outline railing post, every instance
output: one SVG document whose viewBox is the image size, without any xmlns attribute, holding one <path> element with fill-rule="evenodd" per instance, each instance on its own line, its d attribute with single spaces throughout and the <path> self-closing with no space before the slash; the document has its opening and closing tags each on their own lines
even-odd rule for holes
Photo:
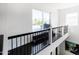
<svg viewBox="0 0 79 59">
<path fill-rule="evenodd" d="M 50 25 L 49 36 L 49 43 L 52 44 L 52 27 Z"/>
<path fill-rule="evenodd" d="M 64 25 L 62 28 L 62 37 L 64 34 Z"/>
<path fill-rule="evenodd" d="M 4 36 L 3 47 L 3 53 L 1 54 L 6 55 L 8 55 L 8 43 L 9 45 L 7 38 L 8 37 L 6 33 Z"/>
<path fill-rule="evenodd" d="M 50 17 L 49 21 L 50 25 L 49 36 L 49 43 L 52 44 L 52 26 L 51 19 L 52 15 L 51 17 L 52 13 L 50 11 L 49 19 Z"/>
</svg>

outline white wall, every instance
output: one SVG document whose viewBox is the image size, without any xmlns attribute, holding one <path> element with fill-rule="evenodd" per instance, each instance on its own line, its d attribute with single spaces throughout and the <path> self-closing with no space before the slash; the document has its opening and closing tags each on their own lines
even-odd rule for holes
<svg viewBox="0 0 79 59">
<path fill-rule="evenodd" d="M 58 50 L 59 48 L 59 55 L 65 55 L 65 41 L 64 41 L 59 45 Z"/>
<path fill-rule="evenodd" d="M 65 25 L 65 23 L 66 17 L 65 19 L 66 15 L 66 14 L 71 13 L 77 12 L 78 14 L 78 25 L 76 26 L 69 26 L 69 29 L 70 37 L 66 40 L 79 44 L 79 6 L 75 6 L 75 7 L 65 9 L 59 10 L 59 25 Z"/>
<path fill-rule="evenodd" d="M 59 14 L 60 16 L 59 17 L 60 25 L 65 25 L 65 19 L 66 21 L 65 15 L 69 13 L 72 13 L 77 12 L 78 14 L 78 25 L 76 26 L 69 26 L 69 32 L 71 35 L 72 36 L 68 39 L 73 41 L 77 42 L 75 41 L 79 42 L 78 38 L 79 40 L 79 35 L 78 37 L 79 33 L 78 34 L 79 30 L 79 6 L 75 6 L 77 7 L 68 8 L 68 9 L 59 10 Z"/>
<path fill-rule="evenodd" d="M 23 33 L 30 32 L 32 31 L 32 9 L 37 9 L 43 11 L 50 12 L 52 16 L 51 15 L 52 25 L 54 27 L 58 25 L 58 21 L 57 23 L 58 19 L 58 14 L 57 10 L 53 8 L 54 7 L 49 5 L 51 4 L 5 4 L 7 5 L 7 9 L 6 7 L 7 11 L 6 14 L 7 12 L 6 19 L 7 17 L 6 21 L 4 21 L 6 24 L 5 23 L 6 27 L 6 31 L 8 36 L 10 36 Z M 50 7 L 49 8 L 49 6 L 50 6 Z"/>
</svg>

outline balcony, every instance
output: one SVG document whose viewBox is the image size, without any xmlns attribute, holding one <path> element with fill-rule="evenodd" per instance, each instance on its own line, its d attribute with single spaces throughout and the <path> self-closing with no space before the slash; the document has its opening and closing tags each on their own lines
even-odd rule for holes
<svg viewBox="0 0 79 59">
<path fill-rule="evenodd" d="M 27 33 L 18 35 L 16 35 L 8 37 L 9 42 L 10 46 L 10 49 L 8 51 L 8 55 L 35 55 L 39 53 L 48 47 L 51 46 L 51 42 L 50 44 L 51 40 L 52 42 L 53 43 L 59 39 L 60 38 L 64 36 L 62 35 L 65 35 L 68 31 L 68 26 L 59 26 L 61 27 L 50 28 L 52 29 L 47 29 L 39 31 Z M 50 37 L 52 36 L 52 41 Z M 52 34 L 49 33 L 52 32 Z M 52 31 L 51 32 L 51 30 L 52 30 Z"/>
</svg>

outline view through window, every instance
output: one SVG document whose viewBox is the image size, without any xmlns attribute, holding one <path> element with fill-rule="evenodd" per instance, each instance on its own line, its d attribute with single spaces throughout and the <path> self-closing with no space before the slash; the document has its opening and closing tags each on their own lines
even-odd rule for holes
<svg viewBox="0 0 79 59">
<path fill-rule="evenodd" d="M 39 10 L 33 9 L 32 12 L 32 29 L 33 31 L 37 31 L 48 28 L 50 26 L 49 23 L 49 13 L 48 12 L 44 12 Z"/>
</svg>

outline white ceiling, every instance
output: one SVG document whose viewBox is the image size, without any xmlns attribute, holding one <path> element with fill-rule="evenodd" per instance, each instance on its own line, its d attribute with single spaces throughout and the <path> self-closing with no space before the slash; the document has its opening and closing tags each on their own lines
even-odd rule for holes
<svg viewBox="0 0 79 59">
<path fill-rule="evenodd" d="M 61 9 L 68 8 L 76 6 L 79 6 L 79 3 L 32 3 L 32 5 L 37 6 L 42 6 L 50 8 L 54 9 L 52 8 L 57 9 Z"/>
<path fill-rule="evenodd" d="M 72 7 L 79 6 L 79 3 L 57 3 L 52 5 L 54 5 L 54 8 L 61 9 L 68 8 Z"/>
<path fill-rule="evenodd" d="M 76 6 L 79 6 L 79 3 L 27 3 L 29 4 L 26 3 L 27 5 L 32 4 L 30 5 L 35 6 L 39 7 L 37 6 L 43 7 L 41 6 L 51 8 L 54 9 L 52 8 L 57 9 L 61 9 L 68 8 Z M 5 6 L 7 4 L 0 4 L 0 9 L 1 7 L 1 6 Z M 22 4 L 21 3 L 21 5 L 22 5 Z M 20 5 L 20 7 L 21 7 L 21 6 Z"/>
</svg>

